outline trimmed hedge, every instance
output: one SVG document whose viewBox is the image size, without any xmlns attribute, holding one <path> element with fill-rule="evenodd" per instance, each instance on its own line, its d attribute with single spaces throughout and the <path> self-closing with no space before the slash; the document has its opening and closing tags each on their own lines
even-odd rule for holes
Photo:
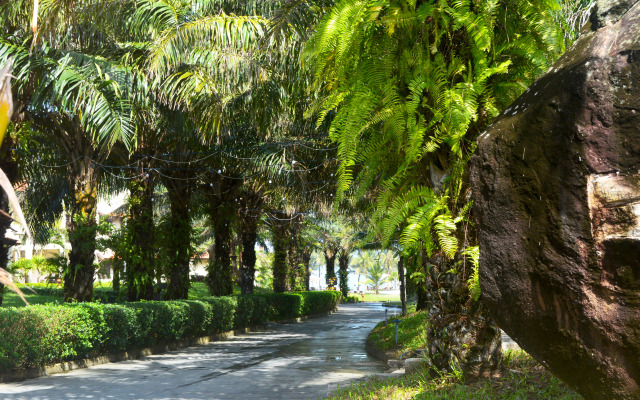
<svg viewBox="0 0 640 400">
<path fill-rule="evenodd" d="M 265 296 L 269 298 L 271 307 L 270 312 L 270 319 L 275 320 L 290 319 L 308 315 L 318 314 L 335 308 L 340 301 L 341 297 L 341 293 L 337 291 L 324 291 L 322 292 L 304 292 L 282 293 L 267 295 Z"/>
<path fill-rule="evenodd" d="M 355 295 L 348 295 L 345 299 L 344 296 L 341 300 L 341 303 L 347 304 L 350 303 L 358 303 L 362 302 L 361 300 L 361 296 Z"/>
<path fill-rule="evenodd" d="M 0 309 L 0 371 L 33 367 L 59 362 L 170 343 L 179 340 L 190 339 L 262 324 L 269 320 L 287 319 L 334 310 L 340 299 L 340 293 L 328 291 L 230 297 L 214 297 L 204 300 L 167 301 L 109 304 L 93 303 L 32 305 L 28 307 Z"/>
</svg>

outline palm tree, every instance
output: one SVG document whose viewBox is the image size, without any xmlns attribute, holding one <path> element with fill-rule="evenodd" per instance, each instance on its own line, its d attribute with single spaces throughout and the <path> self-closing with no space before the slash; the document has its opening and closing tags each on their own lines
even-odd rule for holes
<svg viewBox="0 0 640 400">
<path fill-rule="evenodd" d="M 254 186 L 251 191 L 245 190 L 241 197 L 239 204 L 239 218 L 238 227 L 241 240 L 242 252 L 240 272 L 240 282 L 241 294 L 252 294 L 254 289 L 254 283 L 256 270 L 255 267 L 257 258 L 255 249 L 258 233 L 258 225 L 260 221 L 263 200 L 259 188 Z"/>
<path fill-rule="evenodd" d="M 390 281 L 395 281 L 398 277 L 398 266 L 397 268 L 398 261 L 394 252 L 390 250 L 385 250 L 380 252 L 379 257 L 379 261 L 385 267 L 385 272 L 389 278 Z"/>
<path fill-rule="evenodd" d="M 89 57 L 76 57 L 65 51 L 52 52 L 46 46 L 37 48 L 30 57 L 28 48 L 4 41 L 1 45 L 4 57 L 12 56 L 16 58 L 17 97 L 22 99 L 20 110 L 38 131 L 49 139 L 48 143 L 58 146 L 58 151 L 67 155 L 67 180 L 61 188 L 66 194 L 65 201 L 70 212 L 68 227 L 69 237 L 72 247 L 69 257 L 69 267 L 65 274 L 65 299 L 70 300 L 86 301 L 92 298 L 96 225 L 95 211 L 101 174 L 95 164 L 105 161 L 113 144 L 120 139 L 128 146 L 132 135 L 126 104 L 119 95 L 122 86 L 118 81 L 107 80 L 103 74 L 106 69 L 104 64 L 100 67 Z M 114 73 L 119 67 L 113 66 Z"/>
<path fill-rule="evenodd" d="M 162 161 L 156 166 L 156 171 L 160 176 L 160 180 L 166 189 L 170 210 L 164 221 L 160 226 L 160 235 L 164 240 L 164 244 L 161 248 L 161 252 L 165 254 L 166 266 L 163 271 L 167 278 L 167 291 L 165 295 L 165 299 L 187 299 L 190 285 L 189 274 L 190 258 L 192 254 L 192 239 L 193 231 L 191 210 L 193 193 L 197 190 L 197 174 L 202 166 L 199 160 L 198 150 L 202 149 L 197 133 L 189 125 L 181 113 L 175 113 L 171 119 L 173 133 L 168 135 L 169 139 L 162 142 L 164 151 L 172 150 L 174 154 L 162 156 Z"/>
<path fill-rule="evenodd" d="M 366 282 L 371 285 L 376 294 L 379 294 L 379 289 L 383 283 L 387 282 L 388 277 L 385 273 L 385 269 L 383 265 L 376 260 L 369 254 L 363 255 L 361 257 L 363 265 L 363 270 L 365 274 L 366 278 Z"/>
<path fill-rule="evenodd" d="M 272 262 L 271 258 L 273 253 L 268 254 L 263 251 L 258 251 L 256 257 L 256 266 L 257 274 L 255 280 L 259 287 L 266 288 L 272 287 L 272 282 L 273 278 L 272 273 Z"/>
<path fill-rule="evenodd" d="M 403 0 L 385 0 L 370 8 L 355 0 L 340 0 L 316 27 L 316 33 L 307 44 L 306 51 L 315 71 L 316 87 L 328 89 L 314 107 L 326 115 L 332 115 L 331 136 L 338 144 L 341 163 L 339 170 L 338 200 L 354 192 L 357 197 L 371 196 L 376 200 L 371 225 L 374 237 L 386 248 L 395 239 L 405 255 L 413 254 L 419 268 L 413 276 L 421 277 L 421 285 L 435 291 L 440 278 L 455 269 L 455 259 L 463 256 L 460 252 L 475 244 L 474 234 L 457 228 L 468 223 L 468 182 L 466 170 L 477 137 L 495 116 L 511 102 L 538 74 L 542 73 L 559 48 L 550 1 L 437 2 L 414 2 Z M 457 350 L 432 356 L 440 368 L 478 366 L 478 361 L 463 359 L 464 350 L 454 335 L 443 337 L 444 321 L 450 321 L 449 310 L 466 307 L 468 318 L 480 317 L 480 308 L 465 295 L 454 305 L 431 301 L 441 318 L 432 318 L 427 334 Z M 479 363 L 494 368 L 499 360 L 489 358 Z M 465 282 L 469 271 L 459 271 L 459 282 Z M 493 346 L 492 340 L 477 343 L 480 348 Z M 456 360 L 450 354 L 461 355 Z"/>
</svg>

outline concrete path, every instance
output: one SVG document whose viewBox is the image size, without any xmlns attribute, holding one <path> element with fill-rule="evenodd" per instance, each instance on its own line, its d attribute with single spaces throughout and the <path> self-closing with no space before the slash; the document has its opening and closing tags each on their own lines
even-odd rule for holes
<svg viewBox="0 0 640 400">
<path fill-rule="evenodd" d="M 386 365 L 367 356 L 365 349 L 365 339 L 370 331 L 384 316 L 384 310 L 379 304 L 359 304 L 355 305 L 340 305 L 338 313 L 297 324 L 269 324 L 266 331 L 237 336 L 228 340 L 152 356 L 139 360 L 108 364 L 18 383 L 0 384 L 0 399 L 23 399 L 42 400 L 65 399 L 115 399 L 119 400 L 140 399 L 232 399 L 236 400 L 251 399 L 316 399 L 325 397 L 329 389 L 366 375 L 384 371 Z"/>
</svg>

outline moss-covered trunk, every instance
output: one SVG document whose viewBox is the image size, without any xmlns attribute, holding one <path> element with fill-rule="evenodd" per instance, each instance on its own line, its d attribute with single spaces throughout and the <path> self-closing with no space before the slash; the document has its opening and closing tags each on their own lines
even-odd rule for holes
<svg viewBox="0 0 640 400">
<path fill-rule="evenodd" d="M 233 275 L 231 259 L 232 233 L 232 228 L 237 212 L 236 202 L 238 185 L 243 181 L 237 179 L 220 177 L 206 187 L 208 203 L 206 209 L 214 236 L 214 242 L 209 249 L 210 258 L 208 263 L 206 281 L 210 293 L 215 296 L 227 296 L 233 294 Z"/>
<path fill-rule="evenodd" d="M 469 378 L 489 377 L 498 371 L 502 360 L 500 330 L 482 307 L 482 303 L 471 299 L 463 271 L 455 271 L 455 260 L 448 260 L 437 254 L 428 261 L 426 282 L 427 296 L 426 306 L 430 313 L 430 320 L 427 326 L 427 342 L 429 346 L 429 355 L 432 362 L 438 369 L 450 372 L 456 370 L 461 371 Z"/>
<path fill-rule="evenodd" d="M 304 290 L 304 269 L 300 247 L 301 245 L 300 235 L 302 226 L 299 220 L 295 219 L 290 222 L 289 227 L 288 257 L 289 273 L 289 286 L 292 291 L 300 291 Z"/>
<path fill-rule="evenodd" d="M 153 214 L 153 181 L 147 178 L 139 178 L 130 181 L 129 186 L 130 194 L 128 202 L 129 208 L 129 213 L 126 223 L 126 241 L 129 247 L 125 257 L 127 270 L 128 301 L 152 300 L 154 294 L 155 262 L 156 258 L 155 243 L 155 232 Z"/>
<path fill-rule="evenodd" d="M 303 269 L 303 284 L 305 292 L 310 290 L 310 266 L 312 251 L 307 248 L 301 250 L 301 257 Z"/>
<path fill-rule="evenodd" d="M 427 262 L 425 253 L 421 256 L 416 255 L 411 257 L 412 263 L 411 273 L 415 273 L 419 277 L 423 277 L 410 281 L 412 289 L 416 296 L 416 311 L 423 311 L 428 310 L 428 296 L 426 282 L 424 277 L 427 275 Z"/>
<path fill-rule="evenodd" d="M 207 283 L 210 293 L 215 296 L 227 296 L 233 294 L 233 275 L 231 261 L 231 241 L 232 237 L 231 221 L 231 212 L 225 204 L 221 204 L 211 215 L 214 231 L 214 244 L 211 249 L 208 268 Z"/>
<path fill-rule="evenodd" d="M 339 266 L 339 286 L 343 297 L 346 298 L 348 294 L 348 271 L 349 261 L 350 255 L 346 249 L 342 249 L 338 258 Z"/>
<path fill-rule="evenodd" d="M 121 260 L 117 259 L 120 256 L 116 255 L 115 254 L 114 259 L 112 265 L 113 276 L 112 277 L 112 287 L 113 291 L 118 292 L 120 291 L 120 286 L 122 266 L 123 264 Z"/>
<path fill-rule="evenodd" d="M 69 266 L 64 272 L 64 301 L 91 301 L 93 296 L 93 285 L 95 269 L 94 262 L 96 246 L 96 237 L 97 225 L 96 221 L 97 189 L 96 171 L 91 160 L 84 157 L 74 161 L 70 166 L 71 172 L 70 176 L 72 189 L 70 211 L 70 221 L 67 221 L 67 228 L 71 249 L 69 253 Z"/>
<path fill-rule="evenodd" d="M 274 220 L 272 224 L 272 237 L 274 250 L 273 267 L 273 290 L 277 293 L 282 293 L 289 290 L 288 281 L 288 271 L 289 267 L 287 262 L 289 245 L 288 226 L 287 221 L 282 221 Z"/>
<path fill-rule="evenodd" d="M 170 213 L 164 233 L 165 237 L 164 244 L 167 257 L 167 284 L 166 299 L 187 299 L 190 285 L 189 275 L 190 269 L 191 242 L 192 228 L 189 209 L 191 194 L 190 188 L 181 181 L 168 180 L 165 184 L 170 202 Z"/>
<path fill-rule="evenodd" d="M 256 257 L 255 246 L 257 239 L 257 227 L 258 219 L 251 216 L 247 215 L 239 222 L 242 245 L 242 252 L 240 272 L 240 284 L 241 294 L 253 294 L 254 284 Z"/>
</svg>

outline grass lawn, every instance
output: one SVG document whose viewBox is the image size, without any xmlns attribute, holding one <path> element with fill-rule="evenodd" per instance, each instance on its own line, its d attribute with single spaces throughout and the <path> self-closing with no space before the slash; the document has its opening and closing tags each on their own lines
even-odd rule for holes
<svg viewBox="0 0 640 400">
<path fill-rule="evenodd" d="M 367 302 L 399 302 L 400 298 L 399 294 L 392 295 L 380 294 L 376 294 L 372 291 L 373 292 L 365 292 L 365 296 L 364 301 Z M 361 300 L 361 294 L 350 294 L 357 296 Z"/>
<path fill-rule="evenodd" d="M 60 286 L 60 296 L 54 295 L 35 294 L 27 289 L 24 288 L 25 284 L 18 284 L 29 304 L 62 303 L 62 290 Z M 192 282 L 189 291 L 189 299 L 197 300 L 210 297 L 206 283 L 202 282 Z M 18 295 L 7 288 L 5 288 L 3 299 L 2 307 L 23 307 L 25 305 Z M 94 292 L 98 295 L 100 291 L 112 291 L 111 283 L 97 282 L 94 286 Z M 253 293 L 260 294 L 272 293 L 272 290 L 263 288 L 255 287 Z M 49 288 L 58 288 L 58 284 L 38 284 L 38 286 Z M 240 295 L 240 287 L 234 287 L 234 294 Z M 34 290 L 38 292 L 37 286 Z"/>
<path fill-rule="evenodd" d="M 475 399 L 487 400 L 492 399 L 522 400 L 529 399 L 580 399 L 582 398 L 548 372 L 538 363 L 522 350 L 504 352 L 504 368 L 501 376 L 488 380 L 479 380 L 475 382 L 464 382 L 461 377 L 451 374 L 444 375 L 426 369 L 422 372 L 391 379 L 374 379 L 352 385 L 338 391 L 328 399 L 335 400 L 375 400 L 398 399 L 437 400 L 454 399 L 458 400 Z M 383 322 L 377 325 L 368 338 L 375 346 L 390 353 L 395 358 L 408 351 L 426 347 L 426 335 L 424 327 L 427 321 L 427 312 L 416 312 L 413 304 L 406 317 L 402 318 L 399 327 L 399 337 L 398 346 L 395 345 L 395 327 L 390 317 L 386 327 Z"/>
<path fill-rule="evenodd" d="M 55 303 L 62 303 L 62 297 L 46 295 L 35 294 L 27 290 L 23 290 L 24 295 L 28 302 L 32 305 L 36 304 Z M 2 307 L 22 307 L 26 305 L 19 296 L 15 293 L 5 288 L 3 298 Z"/>
<path fill-rule="evenodd" d="M 384 400 L 388 399 L 401 400 L 409 399 L 422 400 L 464 400 L 471 399 L 486 400 L 499 399 L 508 400 L 547 399 L 570 400 L 582 398 L 548 372 L 539 364 L 523 351 L 519 350 L 506 355 L 506 368 L 500 377 L 472 382 L 464 382 L 452 375 L 430 377 L 428 371 L 386 380 L 378 379 L 368 380 L 337 391 L 329 400 Z"/>
<path fill-rule="evenodd" d="M 390 311 L 386 326 L 383 322 L 379 323 L 372 331 L 369 336 L 369 340 L 375 345 L 375 347 L 388 352 L 392 352 L 394 358 L 398 358 L 402 354 L 412 350 L 421 349 L 426 347 L 426 331 L 424 328 L 427 322 L 428 318 L 427 312 L 423 311 L 415 312 L 416 304 L 409 304 L 406 317 L 401 317 L 399 309 L 397 318 L 400 320 L 398 332 L 398 345 L 395 344 L 395 325 L 392 311 Z"/>
</svg>

